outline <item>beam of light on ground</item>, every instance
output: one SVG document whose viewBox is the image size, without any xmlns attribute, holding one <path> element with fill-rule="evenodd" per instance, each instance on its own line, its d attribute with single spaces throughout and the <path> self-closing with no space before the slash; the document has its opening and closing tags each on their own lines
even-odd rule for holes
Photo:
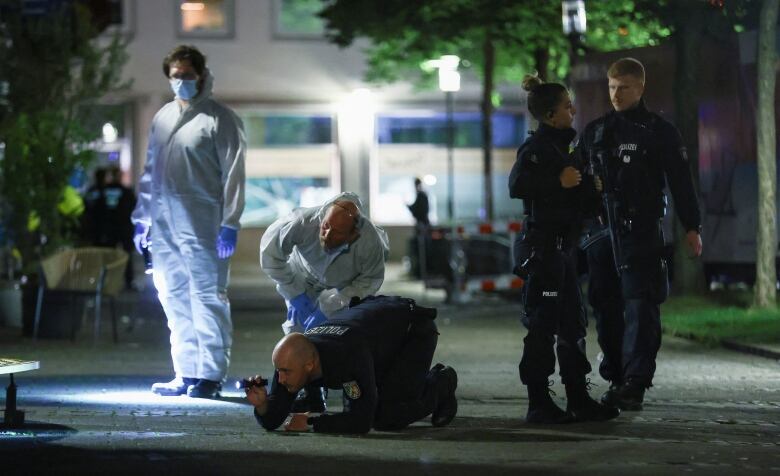
<svg viewBox="0 0 780 476">
<path fill-rule="evenodd" d="M 241 404 L 230 401 L 191 398 L 184 396 L 172 397 L 155 395 L 148 391 L 90 391 L 64 395 L 52 394 L 48 397 L 70 403 L 79 403 L 131 405 L 156 406 L 173 406 L 177 407 L 184 406 L 235 406 Z M 225 393 L 224 397 L 243 397 L 243 394 L 233 393 Z"/>
</svg>

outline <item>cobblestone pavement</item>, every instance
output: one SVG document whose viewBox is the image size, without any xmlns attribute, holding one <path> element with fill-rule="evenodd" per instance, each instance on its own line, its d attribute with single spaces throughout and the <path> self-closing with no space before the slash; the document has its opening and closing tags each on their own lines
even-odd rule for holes
<svg viewBox="0 0 780 476">
<path fill-rule="evenodd" d="M 41 370 L 17 375 L 20 408 L 27 411 L 28 426 L 18 431 L 0 430 L 0 474 L 365 474 L 601 474 L 780 474 L 780 362 L 666 337 L 660 356 L 655 386 L 649 391 L 644 412 L 625 413 L 612 422 L 558 426 L 527 425 L 523 421 L 527 400 L 516 373 L 524 333 L 517 318 L 518 304 L 492 297 L 456 306 L 439 306 L 440 343 L 435 359 L 454 366 L 459 374 L 459 415 L 449 427 L 438 429 L 423 421 L 400 433 L 376 432 L 363 436 L 267 433 L 257 425 L 240 394 L 229 390 L 221 401 L 155 397 L 147 391 L 152 382 L 170 378 L 167 330 L 159 315 L 147 311 L 122 324 L 119 345 L 111 344 L 108 328 L 95 347 L 86 329 L 74 341 L 20 339 L 16 329 L 0 329 L 0 356 L 41 360 Z M 232 299 L 236 332 L 229 383 L 239 376 L 271 373 L 270 350 L 281 335 L 283 304 L 267 281 L 246 273 L 234 281 Z M 390 276 L 383 293 L 408 295 L 431 304 L 441 299 L 441 292 L 422 293 L 418 285 Z M 590 338 L 589 353 L 595 368 L 599 356 L 595 338 Z M 608 386 L 594 373 L 593 393 L 598 396 Z M 556 382 L 557 401 L 565 406 L 563 388 Z M 338 411 L 339 396 L 331 393 L 330 408 Z"/>
</svg>

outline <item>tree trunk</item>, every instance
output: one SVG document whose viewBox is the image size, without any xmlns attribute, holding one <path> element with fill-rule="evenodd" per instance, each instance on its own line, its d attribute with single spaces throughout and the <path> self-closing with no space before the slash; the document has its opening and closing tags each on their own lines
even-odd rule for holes
<svg viewBox="0 0 780 476">
<path fill-rule="evenodd" d="M 540 78 L 541 78 L 545 81 L 551 80 L 549 72 L 549 68 L 550 56 L 548 48 L 539 48 L 534 51 L 534 61 L 536 70 Z"/>
<path fill-rule="evenodd" d="M 676 49 L 676 123 L 687 151 L 697 197 L 699 188 L 698 116 L 698 89 L 699 85 L 698 72 L 699 45 L 703 38 L 704 22 L 699 6 L 691 2 L 690 6 L 680 6 L 690 10 L 689 14 L 679 16 L 686 19 L 679 24 L 675 35 Z M 678 294 L 694 294 L 704 292 L 706 285 L 704 278 L 703 265 L 701 259 L 690 259 L 685 238 L 685 231 L 677 219 L 674 223 L 675 237 L 673 290 Z"/>
<path fill-rule="evenodd" d="M 489 222 L 493 220 L 492 152 L 492 116 L 494 108 L 492 101 L 494 86 L 495 50 L 491 33 L 487 31 L 483 45 L 484 63 L 484 67 L 483 71 L 484 79 L 482 100 L 481 104 L 482 122 L 483 171 L 484 187 L 484 215 L 483 219 Z"/>
<path fill-rule="evenodd" d="M 775 261 L 777 245 L 776 204 L 776 139 L 775 116 L 776 50 L 775 45 L 779 0 L 763 0 L 761 11 L 758 35 L 757 78 L 757 114 L 756 121 L 757 143 L 758 195 L 756 275 L 754 307 L 774 307 L 776 294 L 776 268 Z"/>
</svg>

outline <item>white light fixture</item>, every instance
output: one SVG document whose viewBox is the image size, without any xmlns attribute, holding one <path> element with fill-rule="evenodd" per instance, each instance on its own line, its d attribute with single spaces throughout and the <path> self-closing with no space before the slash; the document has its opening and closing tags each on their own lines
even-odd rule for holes
<svg viewBox="0 0 780 476">
<path fill-rule="evenodd" d="M 440 90 L 446 92 L 457 92 L 460 88 L 460 75 L 457 70 L 461 59 L 455 55 L 442 55 L 437 63 L 439 83 Z"/>
<path fill-rule="evenodd" d="M 436 185 L 437 181 L 437 177 L 436 176 L 431 174 L 428 174 L 423 177 L 423 183 L 424 183 L 428 186 L 432 186 Z"/>
<path fill-rule="evenodd" d="M 102 129 L 103 141 L 105 143 L 111 143 L 115 142 L 118 138 L 118 130 L 112 123 L 108 122 L 103 125 Z"/>
<path fill-rule="evenodd" d="M 358 138 L 373 134 L 375 115 L 377 106 L 375 97 L 371 90 L 364 88 L 360 88 L 354 90 L 339 103 L 338 108 L 338 119 L 341 124 L 339 128 L 351 138 Z"/>
<path fill-rule="evenodd" d="M 566 35 L 583 35 L 586 31 L 586 14 L 584 0 L 562 0 L 562 21 L 563 33 Z"/>
<path fill-rule="evenodd" d="M 448 92 L 455 92 L 459 91 L 460 87 L 460 74 L 456 71 L 447 71 L 439 68 L 439 87 L 441 91 Z"/>
<path fill-rule="evenodd" d="M 183 2 L 179 8 L 183 11 L 201 11 L 205 9 L 205 4 L 200 2 Z"/>
</svg>

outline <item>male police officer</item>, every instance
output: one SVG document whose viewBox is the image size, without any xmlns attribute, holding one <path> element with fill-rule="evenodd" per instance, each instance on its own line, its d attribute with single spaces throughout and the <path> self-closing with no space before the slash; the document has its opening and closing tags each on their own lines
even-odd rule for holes
<svg viewBox="0 0 780 476">
<path fill-rule="evenodd" d="M 660 222 L 665 212 L 664 185 L 668 185 L 674 200 L 675 209 L 686 231 L 686 242 L 693 256 L 701 255 L 700 213 L 685 149 L 678 131 L 674 126 L 646 108 L 643 99 L 645 73 L 643 65 L 633 58 L 623 58 L 612 64 L 608 71 L 610 97 L 614 110 L 589 124 L 583 134 L 580 149 L 604 181 L 605 192 L 613 199 L 603 212 L 603 222 L 611 228 L 613 238 L 598 241 L 587 249 L 588 263 L 590 271 L 589 298 L 596 317 L 599 341 L 604 357 L 600 366 L 601 376 L 611 382 L 610 388 L 601 398 L 605 403 L 614 404 L 624 410 L 641 410 L 645 391 L 651 385 L 656 366 L 655 361 L 661 342 L 660 305 L 668 295 L 667 267 L 662 252 L 664 241 Z"/>
<path fill-rule="evenodd" d="M 275 371 L 270 387 L 270 396 L 264 386 L 251 386 L 246 389 L 247 398 L 255 408 L 255 418 L 267 430 L 275 430 L 289 417 L 284 430 L 332 433 L 367 433 L 372 427 L 379 430 L 398 430 L 431 414 L 433 426 L 444 426 L 453 419 L 457 411 L 456 389 L 458 376 L 453 369 L 439 364 L 430 368 L 438 337 L 434 321 L 436 310 L 417 306 L 413 300 L 397 297 L 370 297 L 332 315 L 326 324 L 310 328 L 305 334 L 291 333 L 278 342 L 272 357 Z M 329 388 L 343 390 L 344 410 L 340 413 L 311 416 L 307 413 L 290 413 L 295 396 L 302 387 L 311 383 Z"/>
</svg>

